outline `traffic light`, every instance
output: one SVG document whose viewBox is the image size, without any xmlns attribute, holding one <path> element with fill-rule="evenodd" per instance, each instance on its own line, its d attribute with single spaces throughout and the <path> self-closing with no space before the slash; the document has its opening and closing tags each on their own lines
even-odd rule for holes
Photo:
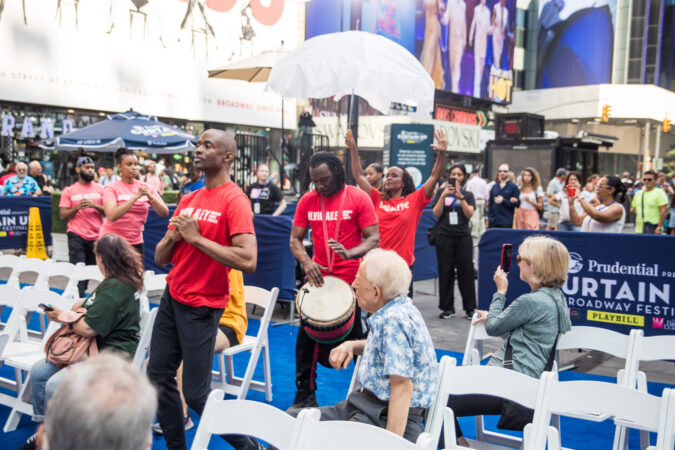
<svg viewBox="0 0 675 450">
<path fill-rule="evenodd" d="M 611 114 L 611 106 L 607 104 L 603 104 L 602 111 L 601 122 L 605 123 L 609 122 L 609 118 Z"/>
<path fill-rule="evenodd" d="M 671 120 L 667 118 L 663 120 L 662 125 L 662 130 L 664 133 L 668 133 L 670 131 L 671 127 Z"/>
</svg>

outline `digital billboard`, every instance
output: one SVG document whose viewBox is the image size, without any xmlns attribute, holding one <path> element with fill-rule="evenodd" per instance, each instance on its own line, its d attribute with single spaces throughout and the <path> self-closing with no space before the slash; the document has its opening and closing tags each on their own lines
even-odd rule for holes
<svg viewBox="0 0 675 450">
<path fill-rule="evenodd" d="M 500 103 L 510 103 L 513 80 L 513 59 L 516 7 L 516 0 L 364 0 L 357 3 L 350 0 L 313 0 L 307 4 L 306 31 L 307 40 L 318 35 L 355 29 L 358 22 L 358 29 L 382 35 L 398 43 L 415 55 L 433 79 L 437 89 L 449 91 L 459 94 L 487 99 Z"/>
<path fill-rule="evenodd" d="M 539 25 L 537 41 L 538 56 L 537 61 L 537 78 L 536 85 L 537 89 L 611 83 L 613 45 L 617 0 L 544 0 L 539 3 Z"/>
</svg>

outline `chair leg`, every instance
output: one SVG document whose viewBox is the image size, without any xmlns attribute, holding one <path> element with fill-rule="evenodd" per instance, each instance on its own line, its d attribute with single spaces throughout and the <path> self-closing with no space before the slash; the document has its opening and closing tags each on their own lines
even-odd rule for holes
<svg viewBox="0 0 675 450">
<path fill-rule="evenodd" d="M 258 345 L 251 353 L 251 354 L 244 377 L 241 384 L 241 389 L 236 399 L 245 399 L 248 390 L 252 380 L 253 376 L 260 354 L 262 345 Z"/>
<path fill-rule="evenodd" d="M 263 345 L 262 351 L 263 351 L 264 374 L 265 392 L 266 401 L 271 403 L 273 399 L 272 390 L 271 368 L 270 363 L 269 346 L 267 340 Z"/>
<path fill-rule="evenodd" d="M 615 433 L 613 445 L 613 450 L 627 450 L 629 428 L 617 425 L 615 428 Z"/>
<path fill-rule="evenodd" d="M 23 414 L 25 414 L 20 410 L 23 406 L 32 410 L 32 405 L 24 399 L 30 384 L 30 378 L 28 374 L 22 384 L 17 396 L 16 403 L 12 407 L 11 411 L 5 424 L 2 430 L 6 433 L 11 432 L 16 430 Z M 15 369 L 19 371 L 19 376 L 21 376 L 21 370 Z"/>
</svg>

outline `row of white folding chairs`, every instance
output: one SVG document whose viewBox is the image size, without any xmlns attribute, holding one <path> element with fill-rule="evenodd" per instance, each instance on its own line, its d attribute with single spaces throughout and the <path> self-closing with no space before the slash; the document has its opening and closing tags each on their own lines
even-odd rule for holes
<svg viewBox="0 0 675 450">
<path fill-rule="evenodd" d="M 225 391 L 215 389 L 209 396 L 194 439 L 191 450 L 207 450 L 212 435 L 234 434 L 247 435 L 264 441 L 281 450 L 340 450 L 347 448 L 353 450 L 383 448 L 390 450 L 430 450 L 437 447 L 429 434 L 422 433 L 414 445 L 395 434 L 380 428 L 360 423 L 342 421 L 320 422 L 320 411 L 316 409 L 307 409 L 300 412 L 296 419 L 281 410 L 264 403 L 245 400 L 224 400 Z"/>
<path fill-rule="evenodd" d="M 660 397 L 614 384 L 590 381 L 577 381 L 559 382 L 555 373 L 545 372 L 539 381 L 518 372 L 490 366 L 457 366 L 454 358 L 444 356 L 441 361 L 438 391 L 427 418 L 425 431 L 414 444 L 378 427 L 341 421 L 319 422 L 319 410 L 304 410 L 294 419 L 280 410 L 266 404 L 241 400 L 224 400 L 224 392 L 216 389 L 210 394 L 192 446 L 193 450 L 206 449 L 213 434 L 244 434 L 263 440 L 282 450 L 291 449 L 335 449 L 350 448 L 354 450 L 380 448 L 408 450 L 436 448 L 442 427 L 445 432 L 445 443 L 440 443 L 440 448 L 457 449 L 455 430 L 453 411 L 446 406 L 450 395 L 490 395 L 514 401 L 534 410 L 533 422 L 526 427 L 521 448 L 527 450 L 560 449 L 560 436 L 556 428 L 549 425 L 553 414 L 574 416 L 578 410 L 589 411 L 595 418 L 606 417 L 633 427 L 645 429 L 657 433 L 656 450 L 672 449 L 675 442 L 675 392 L 667 388 Z M 492 448 L 481 442 L 478 448 Z"/>
<path fill-rule="evenodd" d="M 10 293 L 18 297 L 6 326 L 0 336 L 0 366 L 5 365 L 14 369 L 14 379 L 0 378 L 0 384 L 14 392 L 15 396 L 0 393 L 0 403 L 10 407 L 11 411 L 4 427 L 5 432 L 13 431 L 17 426 L 22 414 L 33 414 L 32 406 L 27 396 L 28 388 L 30 381 L 28 373 L 33 365 L 45 357 L 44 348 L 46 341 L 61 325 L 57 322 L 50 323 L 40 340 L 31 338 L 26 331 L 26 323 L 30 314 L 38 314 L 45 316 L 38 304 L 47 303 L 64 310 L 70 309 L 75 301 L 74 297 L 59 295 L 52 291 L 29 286 L 19 291 L 14 287 L 5 285 L 0 287 L 0 293 Z M 152 330 L 157 312 L 157 307 L 151 311 L 145 310 L 139 305 L 141 313 L 139 342 L 133 359 L 134 363 L 145 370 L 145 362 L 150 344 Z"/>
<path fill-rule="evenodd" d="M 518 372 L 497 367 L 473 365 L 457 366 L 452 358 L 445 366 L 435 403 L 430 411 L 429 420 L 433 422 L 431 436 L 435 439 L 439 433 L 437 416 L 441 410 L 444 416 L 443 425 L 446 449 L 464 448 L 457 445 L 456 440 L 453 411 L 446 406 L 450 395 L 466 395 L 475 394 L 495 396 L 519 403 L 534 410 L 533 422 L 526 426 L 520 448 L 527 450 L 538 450 L 542 449 L 557 450 L 561 448 L 560 434 L 556 428 L 550 425 L 553 415 L 577 417 L 580 410 L 586 412 L 591 420 L 598 422 L 609 419 L 628 427 L 646 430 L 657 434 L 655 450 L 672 450 L 675 440 L 675 391 L 665 389 L 660 397 L 615 384 L 593 381 L 558 381 L 556 372 L 545 372 L 539 381 Z M 480 442 L 476 448 L 492 448 L 484 442 Z"/>
<path fill-rule="evenodd" d="M 664 336 L 644 337 L 642 330 L 634 329 L 627 335 L 598 327 L 574 326 L 571 331 L 560 336 L 557 345 L 557 350 L 588 349 L 602 352 L 625 360 L 624 368 L 617 372 L 617 384 L 647 392 L 647 382 L 645 374 L 639 370 L 640 361 L 668 360 L 675 359 L 675 336 Z M 478 365 L 482 359 L 482 342 L 501 338 L 487 335 L 484 324 L 470 326 L 464 354 L 463 365 Z M 515 446 L 519 445 L 520 440 L 512 436 L 485 430 L 482 417 L 476 417 L 477 440 Z M 619 449 L 626 448 L 628 429 L 617 422 L 614 446 Z M 605 418 L 579 412 L 576 417 L 588 420 L 601 420 Z M 641 432 L 642 449 L 646 448 L 649 434 Z M 559 419 L 554 416 L 553 421 L 555 427 L 560 429 Z M 553 370 L 558 370 L 555 364 Z"/>
</svg>

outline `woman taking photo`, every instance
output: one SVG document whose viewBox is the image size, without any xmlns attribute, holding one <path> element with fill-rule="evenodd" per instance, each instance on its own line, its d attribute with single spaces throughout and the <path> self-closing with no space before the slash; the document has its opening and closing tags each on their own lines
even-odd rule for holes
<svg viewBox="0 0 675 450">
<path fill-rule="evenodd" d="M 136 155 L 130 150 L 126 148 L 121 148 L 116 151 L 115 156 L 119 173 L 121 179 L 106 186 L 103 195 L 103 206 L 106 218 L 100 233 L 100 237 L 111 233 L 123 236 L 143 257 L 143 232 L 150 205 L 159 216 L 166 218 L 169 213 L 168 208 L 157 191 L 146 183 L 137 180 L 138 172 L 138 161 Z"/>
<path fill-rule="evenodd" d="M 97 265 L 103 275 L 104 279 L 89 297 L 76 303 L 71 310 L 75 311 L 80 307 L 86 309 L 86 314 L 72 324 L 72 330 L 77 334 L 87 337 L 95 337 L 98 350 L 112 349 L 133 358 L 138 342 L 140 315 L 140 306 L 136 296 L 143 288 L 143 268 L 140 256 L 128 242 L 118 235 L 108 234 L 97 239 L 94 250 Z M 45 413 L 47 403 L 63 378 L 69 372 L 68 367 L 60 368 L 46 359 L 32 366 L 30 373 L 32 388 L 32 401 L 35 417 L 42 418 Z M 58 322 L 58 317 L 65 311 L 55 308 L 45 312 L 50 320 Z"/>
<path fill-rule="evenodd" d="M 352 135 L 351 130 L 347 130 L 346 145 L 351 154 L 351 169 L 359 187 L 369 195 L 376 211 L 380 236 L 380 248 L 393 250 L 402 257 L 411 269 L 414 261 L 414 255 L 415 237 L 420 217 L 425 206 L 431 199 L 444 165 L 447 139 L 442 129 L 435 132 L 437 143 L 431 145 L 438 153 L 431 175 L 425 182 L 422 187 L 416 190 L 412 177 L 404 168 L 396 166 L 388 168 L 383 187 L 381 192 L 374 188 L 362 174 L 362 170 L 358 155 L 358 149 Z M 412 298 L 412 282 L 408 296 Z"/>
<path fill-rule="evenodd" d="M 560 209 L 559 216 L 558 230 L 565 231 L 579 231 L 579 226 L 574 225 L 571 220 L 570 212 L 573 208 L 578 213 L 582 213 L 582 208 L 579 201 L 576 198 L 581 196 L 581 179 L 579 174 L 575 172 L 569 172 L 566 179 L 565 188 L 550 199 L 550 203 L 554 206 Z M 567 194 L 574 190 L 573 196 L 570 198 Z M 571 206 L 573 203 L 574 207 Z"/>
<path fill-rule="evenodd" d="M 539 211 L 543 210 L 543 201 L 544 193 L 540 181 L 539 175 L 535 169 L 528 167 L 521 172 L 519 185 L 520 193 L 519 197 L 520 201 L 520 205 L 515 215 L 515 229 L 539 230 Z"/>
<path fill-rule="evenodd" d="M 531 236 L 524 240 L 518 249 L 517 263 L 520 271 L 520 279 L 529 285 L 531 292 L 519 296 L 504 310 L 508 285 L 507 276 L 499 266 L 493 277 L 497 290 L 494 294 L 488 311 L 477 311 L 478 317 L 473 324 L 484 322 L 487 334 L 491 336 L 506 336 L 505 346 L 490 358 L 488 365 L 504 367 L 504 357 L 507 352 L 512 354 L 512 364 L 505 367 L 535 378 L 539 379 L 552 353 L 558 336 L 572 329 L 568 313 L 568 308 L 561 287 L 567 278 L 569 262 L 569 253 L 563 244 L 556 240 L 546 236 Z M 458 444 L 467 445 L 456 418 L 460 417 L 482 415 L 497 415 L 502 413 L 502 399 L 485 395 L 450 396 L 448 405 L 454 412 Z"/>
<path fill-rule="evenodd" d="M 435 248 L 437 256 L 439 284 L 439 307 L 442 311 L 439 317 L 444 320 L 455 315 L 454 296 L 455 268 L 457 271 L 458 283 L 466 318 L 470 320 L 476 305 L 473 259 L 473 242 L 470 229 L 470 221 L 475 209 L 475 201 L 472 193 L 462 188 L 467 178 L 466 170 L 464 164 L 455 164 L 450 167 L 448 182 L 437 192 L 433 202 L 433 213 L 437 220 Z"/>
<path fill-rule="evenodd" d="M 580 213 L 574 208 L 569 207 L 571 221 L 576 227 L 581 227 L 581 231 L 601 232 L 610 233 L 620 233 L 625 223 L 626 213 L 623 204 L 626 192 L 626 186 L 622 183 L 620 178 L 615 176 L 603 176 L 599 181 L 597 187 L 597 197 L 600 202 L 599 206 L 595 207 L 578 194 L 578 201 L 584 213 Z M 567 199 L 568 206 L 572 204 L 573 199 Z"/>
</svg>

